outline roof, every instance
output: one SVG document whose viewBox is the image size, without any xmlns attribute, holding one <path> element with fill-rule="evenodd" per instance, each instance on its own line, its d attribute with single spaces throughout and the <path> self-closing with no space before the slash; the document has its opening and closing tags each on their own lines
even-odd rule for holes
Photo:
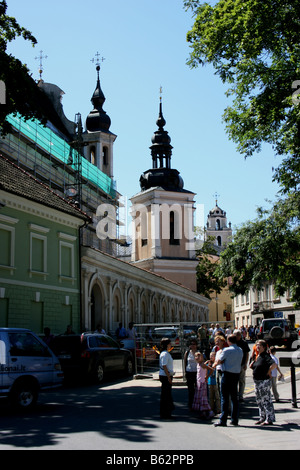
<svg viewBox="0 0 300 470">
<path fill-rule="evenodd" d="M 84 220 L 87 222 L 91 222 L 91 218 L 84 212 L 56 193 L 46 185 L 38 181 L 38 180 L 15 164 L 0 154 L 0 189 L 51 208 Z"/>
</svg>

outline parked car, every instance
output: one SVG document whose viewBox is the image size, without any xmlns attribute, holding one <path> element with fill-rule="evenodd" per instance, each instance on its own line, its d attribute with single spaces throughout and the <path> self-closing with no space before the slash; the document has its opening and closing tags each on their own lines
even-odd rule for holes
<svg viewBox="0 0 300 470">
<path fill-rule="evenodd" d="M 180 354 L 181 350 L 180 340 L 179 335 L 179 329 L 171 326 L 172 327 L 158 327 L 154 328 L 152 334 L 153 343 L 159 350 L 162 338 L 170 338 L 171 340 L 171 345 L 173 348 L 172 352 L 175 354 Z"/>
<path fill-rule="evenodd" d="M 59 362 L 55 355 L 41 339 L 31 331 L 27 329 L 9 328 L 0 328 L 0 395 L 8 397 L 12 401 L 14 405 L 22 409 L 28 409 L 34 406 L 37 402 L 39 391 L 58 387 L 62 385 L 64 376 Z"/>
<path fill-rule="evenodd" d="M 79 335 L 60 335 L 55 337 L 51 345 L 52 349 L 58 358 L 67 379 L 74 376 L 92 379 L 96 383 L 101 383 L 106 373 L 111 372 L 122 371 L 129 375 L 133 374 L 133 360 L 132 353 L 128 350 L 121 348 L 119 344 L 110 337 L 105 335 L 90 333 L 86 333 Z"/>
<path fill-rule="evenodd" d="M 270 319 L 263 319 L 261 323 L 258 335 L 258 339 L 263 339 L 267 342 L 269 346 L 273 345 L 280 346 L 285 346 L 290 350 L 294 341 L 298 340 L 298 336 L 297 332 L 289 320 L 281 318 L 272 318 Z"/>
</svg>

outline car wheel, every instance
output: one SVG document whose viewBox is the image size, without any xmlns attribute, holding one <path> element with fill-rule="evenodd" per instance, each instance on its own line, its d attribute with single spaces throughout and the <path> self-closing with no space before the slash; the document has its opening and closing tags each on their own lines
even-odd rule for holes
<svg viewBox="0 0 300 470">
<path fill-rule="evenodd" d="M 98 383 L 98 384 L 102 382 L 104 378 L 104 368 L 102 364 L 100 363 L 99 362 L 96 366 L 94 373 L 94 378 L 96 383 Z"/>
<path fill-rule="evenodd" d="M 18 408 L 23 410 L 30 409 L 34 407 L 37 401 L 38 397 L 38 386 L 32 381 L 28 380 L 15 384 L 11 392 L 10 398 L 14 406 Z"/>
<path fill-rule="evenodd" d="M 270 334 L 271 338 L 276 339 L 281 339 L 283 337 L 284 331 L 279 326 L 275 326 L 271 329 Z"/>
</svg>

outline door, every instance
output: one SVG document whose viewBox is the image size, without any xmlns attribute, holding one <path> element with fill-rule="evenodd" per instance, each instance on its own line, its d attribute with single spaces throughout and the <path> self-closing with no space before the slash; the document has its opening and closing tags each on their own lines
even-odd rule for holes
<svg viewBox="0 0 300 470">
<path fill-rule="evenodd" d="M 24 375 L 30 375 L 36 377 L 39 383 L 42 388 L 52 384 L 54 380 L 54 370 L 53 357 L 48 348 L 40 342 L 38 338 L 30 332 L 18 332 L 8 333 L 8 337 L 10 348 L 10 353 L 8 356 L 8 374 L 11 384 L 14 382 L 17 377 Z"/>
</svg>

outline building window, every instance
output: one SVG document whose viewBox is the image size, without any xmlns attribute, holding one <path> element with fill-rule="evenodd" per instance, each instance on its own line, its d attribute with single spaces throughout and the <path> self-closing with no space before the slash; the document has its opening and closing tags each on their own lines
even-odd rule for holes
<svg viewBox="0 0 300 470">
<path fill-rule="evenodd" d="M 105 145 L 103 148 L 102 158 L 103 160 L 103 165 L 106 166 L 108 165 L 108 149 Z"/>
<path fill-rule="evenodd" d="M 4 222 L 0 224 L 0 267 L 10 270 L 12 275 L 15 268 L 15 228 L 10 225 L 18 224 L 18 219 L 3 215 L 0 214 L 0 222 Z"/>
<path fill-rule="evenodd" d="M 58 235 L 60 239 L 59 242 L 59 277 L 60 281 L 65 280 L 70 280 L 73 282 L 75 279 L 75 270 L 74 243 L 73 243 L 76 239 L 76 237 L 66 234 L 60 232 Z"/>
<path fill-rule="evenodd" d="M 30 231 L 30 264 L 29 268 L 30 278 L 33 274 L 36 275 L 42 275 L 46 280 L 47 272 L 47 234 L 50 230 L 50 229 L 40 226 L 33 224 L 29 224 Z"/>
<path fill-rule="evenodd" d="M 95 146 L 92 146 L 90 149 L 90 162 L 94 165 L 96 165 L 97 161 L 96 163 L 96 150 Z"/>
<path fill-rule="evenodd" d="M 3 268 L 14 268 L 14 262 L 15 232 L 15 228 L 5 226 L 1 224 L 0 227 L 0 244 L 1 248 L 0 253 L 0 266 Z"/>
<path fill-rule="evenodd" d="M 221 236 L 218 236 L 217 239 L 217 244 L 218 246 L 222 246 L 222 241 Z"/>
<path fill-rule="evenodd" d="M 178 220 L 175 216 L 175 212 L 171 210 L 170 215 L 170 244 L 173 245 L 180 245 L 180 239 L 176 237 L 178 237 L 179 229 L 178 224 Z"/>
</svg>

